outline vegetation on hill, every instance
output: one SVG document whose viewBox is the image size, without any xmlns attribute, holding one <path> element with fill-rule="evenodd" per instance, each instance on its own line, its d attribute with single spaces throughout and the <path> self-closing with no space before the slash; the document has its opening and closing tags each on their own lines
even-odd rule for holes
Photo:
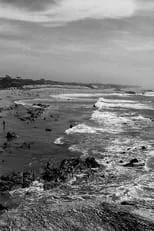
<svg viewBox="0 0 154 231">
<path fill-rule="evenodd" d="M 4 76 L 6 77 L 0 77 L 0 89 L 17 88 L 23 88 L 23 86 L 34 85 L 65 85 L 87 87 L 93 89 L 113 88 L 117 90 L 119 90 L 122 88 L 128 87 L 130 86 L 126 86 L 114 84 L 108 84 L 94 83 L 90 83 L 72 82 L 66 82 L 60 81 L 46 80 L 42 78 L 38 80 L 34 80 L 29 78 L 30 79 L 24 79 L 20 77 L 16 77 L 14 78 L 8 75 Z"/>
</svg>

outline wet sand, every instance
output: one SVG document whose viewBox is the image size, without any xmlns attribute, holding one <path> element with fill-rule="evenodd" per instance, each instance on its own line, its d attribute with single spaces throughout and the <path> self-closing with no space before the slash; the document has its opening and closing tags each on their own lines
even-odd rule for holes
<svg viewBox="0 0 154 231">
<path fill-rule="evenodd" d="M 14 171 L 22 171 L 30 168 L 37 169 L 44 164 L 47 160 L 58 161 L 62 159 L 81 155 L 79 154 L 81 153 L 71 152 L 68 149 L 69 143 L 64 145 L 58 145 L 53 142 L 59 137 L 63 136 L 66 129 L 68 129 L 71 123 L 77 121 L 78 123 L 82 119 L 83 115 L 86 116 L 86 108 L 83 108 L 82 103 L 77 110 L 71 102 L 58 102 L 57 100 L 53 100 L 53 102 L 47 102 L 45 103 L 48 107 L 36 118 L 32 121 L 27 120 L 23 121 L 18 118 L 20 117 L 24 117 L 25 111 L 27 108 L 26 106 L 18 105 L 14 108 L 14 102 L 20 100 L 30 100 L 37 97 L 39 99 L 49 98 L 50 93 L 55 94 L 55 89 L 41 90 L 43 89 L 33 89 L 31 90 L 8 90 L 0 92 L 1 103 L 0 124 L 1 125 L 0 130 L 0 175 Z M 7 141 L 6 134 L 10 131 L 16 132 L 17 138 L 10 141 Z M 6 127 L 4 132 L 2 125 L 4 119 L 6 123 Z M 7 147 L 3 148 L 5 141 L 7 143 Z M 31 110 L 36 110 L 32 107 L 27 107 Z M 91 108 L 91 101 L 89 105 Z M 29 143 L 30 149 L 28 146 Z"/>
</svg>

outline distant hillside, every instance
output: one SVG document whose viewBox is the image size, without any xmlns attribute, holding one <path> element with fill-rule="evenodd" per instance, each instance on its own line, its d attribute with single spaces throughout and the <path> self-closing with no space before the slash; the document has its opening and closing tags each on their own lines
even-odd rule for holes
<svg viewBox="0 0 154 231">
<path fill-rule="evenodd" d="M 59 81 L 47 80 L 43 79 L 43 78 L 38 80 L 28 79 L 24 79 L 20 77 L 16 77 L 14 78 L 8 75 L 4 76 L 6 77 L 0 77 L 0 89 L 17 88 L 23 88 L 24 86 L 33 85 L 69 85 L 78 86 L 87 87 L 93 89 L 104 89 L 113 88 L 117 90 L 121 90 L 119 89 L 124 88 L 130 87 L 128 86 L 112 84 L 93 83 L 89 83 L 73 82 L 65 82 Z"/>
</svg>

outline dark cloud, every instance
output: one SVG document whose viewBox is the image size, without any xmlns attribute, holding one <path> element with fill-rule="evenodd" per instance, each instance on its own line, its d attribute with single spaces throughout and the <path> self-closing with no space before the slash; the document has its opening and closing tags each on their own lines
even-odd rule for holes
<svg viewBox="0 0 154 231">
<path fill-rule="evenodd" d="M 50 3 L 51 6 L 51 4 L 55 5 L 57 2 L 57 0 L 0 0 L 0 3 L 4 3 L 2 4 L 7 5 L 19 8 L 28 10 L 33 11 L 41 11 L 47 8 Z"/>
</svg>

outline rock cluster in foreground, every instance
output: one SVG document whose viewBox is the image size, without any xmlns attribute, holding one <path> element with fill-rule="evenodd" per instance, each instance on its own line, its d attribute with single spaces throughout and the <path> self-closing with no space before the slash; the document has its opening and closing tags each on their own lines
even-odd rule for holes
<svg viewBox="0 0 154 231">
<path fill-rule="evenodd" d="M 129 231 L 154 231 L 154 216 L 152 212 L 154 208 L 154 203 L 146 201 L 124 201 L 118 204 L 104 202 L 99 198 L 91 199 L 93 198 L 85 199 L 71 194 L 70 187 L 67 188 L 67 182 L 77 174 L 84 174 L 87 181 L 90 176 L 95 174 L 101 167 L 94 158 L 89 157 L 84 159 L 77 158 L 69 159 L 65 159 L 56 166 L 52 167 L 49 162 L 42 170 L 39 176 L 32 171 L 21 173 L 13 173 L 7 176 L 1 176 L 0 181 L 0 189 L 1 193 L 0 197 L 1 201 L 0 208 L 0 231 L 19 231 L 23 230 L 27 231 L 66 231 Z M 40 182 L 38 188 L 33 187 L 34 180 Z M 27 190 L 28 188 L 32 190 Z"/>
</svg>

